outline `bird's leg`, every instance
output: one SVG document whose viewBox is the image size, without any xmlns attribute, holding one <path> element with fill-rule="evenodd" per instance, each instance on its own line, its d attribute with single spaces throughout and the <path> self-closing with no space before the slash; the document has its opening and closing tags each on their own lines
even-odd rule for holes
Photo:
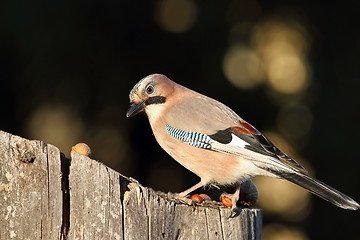
<svg viewBox="0 0 360 240">
<path fill-rule="evenodd" d="M 236 186 L 236 190 L 235 192 L 232 196 L 231 198 L 232 200 L 232 210 L 234 210 L 237 206 L 236 204 L 240 197 L 240 188 L 241 184 L 240 183 Z"/>
<path fill-rule="evenodd" d="M 188 189 L 178 194 L 179 197 L 184 197 L 186 196 L 191 192 L 199 188 L 204 186 L 204 185 L 200 180 L 200 182 L 196 184 Z"/>
<path fill-rule="evenodd" d="M 235 193 L 231 196 L 232 204 L 232 208 L 231 206 L 232 212 L 233 213 L 229 216 L 232 217 L 230 218 L 238 216 L 240 214 L 240 210 L 241 209 L 237 208 L 237 201 L 239 200 L 240 196 L 240 188 L 241 184 L 240 183 L 236 186 L 236 190 Z"/>
<path fill-rule="evenodd" d="M 204 186 L 204 185 L 200 180 L 200 182 L 196 184 L 188 189 L 178 194 L 177 193 L 177 198 L 178 198 L 184 202 L 189 205 L 192 205 L 193 204 L 192 200 L 186 197 L 188 194 L 199 188 Z"/>
<path fill-rule="evenodd" d="M 240 188 L 241 184 L 239 183 L 236 187 L 235 193 L 233 194 L 224 193 L 220 195 L 221 202 L 223 197 L 226 197 L 231 199 L 231 205 L 232 213 L 230 217 L 234 217 L 239 215 L 239 208 L 237 208 L 237 201 L 239 200 L 240 196 Z"/>
</svg>

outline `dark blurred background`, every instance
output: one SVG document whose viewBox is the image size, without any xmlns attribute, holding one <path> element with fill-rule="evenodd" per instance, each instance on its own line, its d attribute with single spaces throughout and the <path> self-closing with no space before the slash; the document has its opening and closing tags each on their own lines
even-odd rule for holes
<svg viewBox="0 0 360 240">
<path fill-rule="evenodd" d="M 316 177 L 360 201 L 360 188 L 358 143 L 360 114 L 360 3 L 356 1 L 295 1 L 235 0 L 213 1 L 186 0 L 130 1 L 24 1 L 2 0 L 0 4 L 0 129 L 26 138 L 42 140 L 55 145 L 68 156 L 72 145 L 85 141 L 92 149 L 92 157 L 156 190 L 178 192 L 190 187 L 198 181 L 197 177 L 179 165 L 157 145 L 145 116 L 127 119 L 125 115 L 128 105 L 128 93 L 137 81 L 151 73 L 162 73 L 179 83 L 223 102 L 264 133 L 281 149 L 302 163 Z M 359 239 L 360 213 L 340 209 L 283 180 L 256 177 L 255 181 L 260 191 L 260 197 L 257 206 L 264 210 L 263 239 Z"/>
</svg>

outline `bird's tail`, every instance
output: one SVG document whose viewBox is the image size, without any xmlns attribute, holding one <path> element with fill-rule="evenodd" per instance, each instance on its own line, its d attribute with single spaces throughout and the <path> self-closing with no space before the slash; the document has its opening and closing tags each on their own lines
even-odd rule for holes
<svg viewBox="0 0 360 240">
<path fill-rule="evenodd" d="M 355 201 L 346 195 L 314 178 L 302 173 L 297 172 L 293 172 L 275 171 L 271 169 L 267 168 L 266 170 L 278 176 L 296 184 L 308 190 L 314 194 L 326 200 L 335 205 L 345 209 L 356 210 L 360 209 L 360 205 Z"/>
</svg>

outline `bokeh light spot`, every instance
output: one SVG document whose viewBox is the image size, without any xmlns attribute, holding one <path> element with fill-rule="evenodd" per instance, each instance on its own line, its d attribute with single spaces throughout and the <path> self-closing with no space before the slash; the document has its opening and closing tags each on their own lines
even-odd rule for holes
<svg viewBox="0 0 360 240">
<path fill-rule="evenodd" d="M 263 79 L 263 71 L 261 62 L 259 58 L 255 52 L 251 49 L 238 44 L 231 47 L 227 52 L 224 57 L 223 64 L 223 70 L 226 76 L 232 84 L 240 88 L 246 89 L 250 89 L 255 87 L 261 83 Z"/>
<path fill-rule="evenodd" d="M 294 55 L 285 55 L 287 54 L 282 55 L 278 54 L 272 61 L 267 64 L 267 70 L 269 83 L 272 88 L 277 91 L 281 93 L 290 94 L 296 93 L 302 91 L 307 85 L 307 71 L 303 61 Z"/>
<path fill-rule="evenodd" d="M 158 23 L 164 30 L 175 33 L 181 33 L 186 31 L 190 29 L 194 25 L 196 18 L 197 13 L 197 9 L 195 3 L 191 0 L 160 0 L 155 8 L 155 17 Z"/>
<path fill-rule="evenodd" d="M 47 105 L 41 107 L 34 111 L 30 117 L 30 121 L 26 127 L 26 131 L 30 138 L 37 139 L 50 143 L 58 147 L 61 151 L 66 152 L 70 152 L 71 146 L 78 142 L 83 131 L 83 123 L 77 113 L 70 108 L 65 106 Z"/>
<path fill-rule="evenodd" d="M 301 220 L 306 217 L 307 213 L 306 209 L 309 205 L 310 193 L 304 189 L 293 184 L 285 180 L 280 180 L 275 178 L 265 177 L 256 177 L 254 181 L 261 195 L 258 201 L 259 206 L 266 211 L 272 212 L 278 214 L 287 219 L 297 220 Z"/>
<path fill-rule="evenodd" d="M 307 54 L 309 46 L 309 37 L 307 32 L 302 25 L 299 24 L 294 21 L 289 21 L 287 22 L 270 19 L 261 23 L 260 23 L 255 27 L 253 35 L 252 42 L 257 49 L 266 57 L 276 53 L 277 49 L 283 52 L 291 52 L 299 56 L 304 56 Z"/>
<path fill-rule="evenodd" d="M 306 240 L 309 238 L 300 230 L 295 228 L 287 227 L 283 225 L 279 224 L 269 224 L 264 227 L 263 232 L 263 240 Z"/>
<path fill-rule="evenodd" d="M 286 23 L 273 20 L 270 20 L 257 26 L 254 31 L 252 42 L 256 51 L 259 53 L 264 64 L 264 67 L 269 85 L 271 89 L 283 94 L 295 94 L 305 90 L 309 83 L 309 67 L 306 57 L 308 49 L 308 35 L 301 25 L 296 23 Z"/>
</svg>

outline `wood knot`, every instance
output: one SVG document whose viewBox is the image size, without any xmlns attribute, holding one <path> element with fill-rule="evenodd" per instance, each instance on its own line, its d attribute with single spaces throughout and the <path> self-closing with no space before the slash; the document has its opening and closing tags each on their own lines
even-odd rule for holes
<svg viewBox="0 0 360 240">
<path fill-rule="evenodd" d="M 32 145 L 28 142 L 24 141 L 20 141 L 15 144 L 16 148 L 13 148 L 13 152 L 14 158 L 18 160 L 19 161 L 26 163 L 32 163 L 35 161 L 36 157 L 35 150 Z"/>
</svg>

